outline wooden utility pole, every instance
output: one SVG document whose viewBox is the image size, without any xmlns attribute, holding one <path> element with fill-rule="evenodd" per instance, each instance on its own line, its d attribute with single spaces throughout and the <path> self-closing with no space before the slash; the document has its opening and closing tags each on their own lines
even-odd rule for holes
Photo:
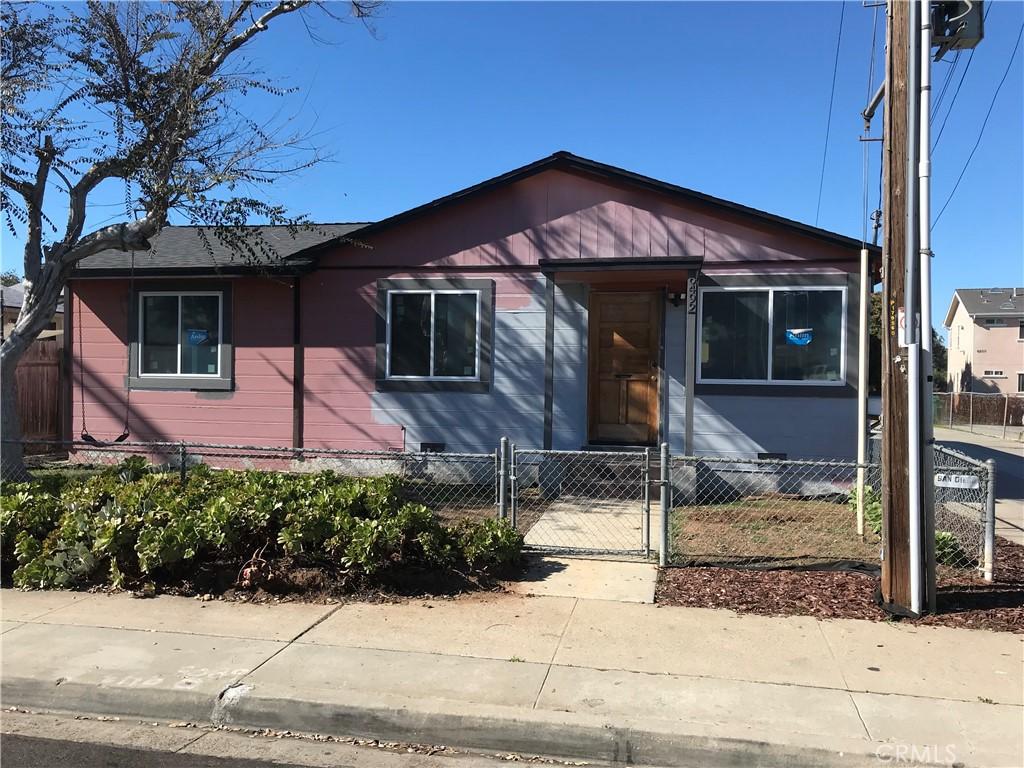
<svg viewBox="0 0 1024 768">
<path fill-rule="evenodd" d="M 900 346 L 900 317 L 905 298 L 905 261 L 918 255 L 906 253 L 907 186 L 917 182 L 907 174 L 909 3 L 904 0 L 890 0 L 887 6 L 886 93 L 884 114 L 883 161 L 884 186 L 883 299 L 885 309 L 882 344 L 882 461 L 883 551 L 881 589 L 883 602 L 895 610 L 908 609 L 911 603 L 908 452 L 908 351 Z"/>
</svg>

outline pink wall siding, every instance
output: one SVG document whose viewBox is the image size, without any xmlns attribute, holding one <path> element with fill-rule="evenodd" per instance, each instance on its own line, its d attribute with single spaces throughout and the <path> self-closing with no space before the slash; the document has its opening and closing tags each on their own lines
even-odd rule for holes
<svg viewBox="0 0 1024 768">
<path fill-rule="evenodd" d="M 542 433 L 544 332 L 543 279 L 536 267 L 540 259 L 703 258 L 709 270 L 798 271 L 848 271 L 856 262 L 857 252 L 766 224 L 754 223 L 699 203 L 684 206 L 661 194 L 617 185 L 566 172 L 551 170 L 364 237 L 368 248 L 345 245 L 321 257 L 321 269 L 301 278 L 302 324 L 304 351 L 304 444 L 311 447 L 358 448 L 401 448 L 405 440 L 434 439 L 430 429 L 476 436 L 481 445 L 502 433 L 523 435 L 524 444 L 536 444 Z M 288 445 L 292 443 L 292 288 L 279 280 L 247 278 L 232 281 L 235 391 L 227 393 L 132 391 L 132 438 Z M 495 280 L 495 380 L 491 393 L 397 396 L 375 393 L 376 280 L 387 277 L 456 276 Z M 127 363 L 128 284 L 123 280 L 75 281 L 71 309 L 75 325 L 81 298 L 88 429 L 100 439 L 121 433 Z M 81 395 L 76 368 L 72 425 L 76 436 L 81 424 Z M 74 358 L 79 359 L 77 326 Z M 403 436 L 403 424 L 416 436 Z"/>
<path fill-rule="evenodd" d="M 303 331 L 305 349 L 304 444 L 308 447 L 401 449 L 403 445 L 402 418 L 387 412 L 375 395 L 377 280 L 382 278 L 425 277 L 451 277 L 450 273 L 427 271 L 412 272 L 372 269 L 320 270 L 302 279 Z M 495 284 L 495 310 L 499 315 L 526 309 L 537 292 L 538 277 L 500 271 L 473 272 L 473 278 L 494 280 Z M 430 395 L 416 395 L 425 408 L 431 399 Z M 543 393 L 543 379 L 535 395 Z M 495 412 L 495 423 L 500 422 L 501 414 Z M 475 400 L 482 407 L 481 396 Z"/>
<path fill-rule="evenodd" d="M 550 170 L 368 236 L 369 249 L 345 245 L 322 259 L 322 265 L 374 264 L 387 267 L 418 266 L 447 267 L 532 266 L 542 259 L 650 258 L 704 258 L 706 266 L 723 266 L 736 263 L 767 262 L 778 266 L 785 262 L 848 261 L 857 257 L 856 252 L 768 224 L 751 223 L 734 214 L 724 214 L 698 202 L 685 207 L 661 194 L 621 187 L 561 171 Z"/>
<path fill-rule="evenodd" d="M 292 332 L 291 287 L 275 281 L 252 279 L 233 280 L 233 328 L 235 391 L 222 393 L 132 390 L 129 422 L 133 440 L 171 440 L 278 445 L 292 444 Z M 81 429 L 83 391 L 79 383 L 84 372 L 84 406 L 88 431 L 99 440 L 115 437 L 122 431 L 126 392 L 129 287 L 126 280 L 81 280 L 72 282 L 71 312 L 74 350 L 73 359 L 72 433 L 76 438 Z"/>
</svg>

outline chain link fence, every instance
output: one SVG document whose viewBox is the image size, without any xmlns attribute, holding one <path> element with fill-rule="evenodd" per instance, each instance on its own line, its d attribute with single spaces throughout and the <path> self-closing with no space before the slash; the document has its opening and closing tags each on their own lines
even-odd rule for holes
<svg viewBox="0 0 1024 768">
<path fill-rule="evenodd" d="M 936 564 L 939 569 L 976 569 L 991 581 L 994 557 L 994 500 L 995 462 L 980 462 L 945 446 L 936 444 L 934 454 L 934 488 Z"/>
<path fill-rule="evenodd" d="M 1024 394 L 954 392 L 954 393 L 933 393 L 933 414 L 934 424 L 952 429 L 963 429 L 976 433 L 1013 440 L 1024 440 Z"/>
<path fill-rule="evenodd" d="M 201 443 L 129 442 L 109 444 L 34 441 L 22 443 L 25 457 L 20 479 L 45 480 L 47 476 L 88 477 L 131 457 L 142 457 L 155 472 L 173 472 L 184 478 L 200 464 L 216 469 L 292 472 L 330 471 L 357 477 L 391 475 L 402 478 L 406 496 L 449 520 L 507 517 L 524 536 L 528 548 L 540 551 L 608 555 L 625 558 L 658 557 L 663 564 L 745 567 L 805 567 L 838 562 L 877 563 L 881 555 L 881 470 L 877 463 L 673 456 L 652 451 L 576 451 L 518 450 L 505 439 L 494 453 L 432 453 L 273 447 Z M 982 463 L 942 446 L 936 446 L 934 463 L 935 549 L 938 568 L 978 570 L 991 578 L 994 549 L 994 464 Z M 856 492 L 858 469 L 863 472 L 865 491 L 859 506 Z M 9 454 L 6 441 L 1 461 Z"/>
<path fill-rule="evenodd" d="M 880 513 L 874 506 L 880 477 L 878 465 L 866 466 L 865 518 L 859 527 L 855 487 L 858 465 L 854 462 L 821 462 L 766 459 L 733 459 L 702 457 L 676 457 L 671 460 L 672 505 L 669 528 L 669 562 L 681 565 L 762 566 L 766 567 L 807 566 L 841 561 L 877 562 L 880 555 Z"/>
<path fill-rule="evenodd" d="M 402 479 L 404 494 L 408 500 L 424 504 L 439 516 L 448 520 L 494 518 L 497 514 L 498 454 L 428 453 L 312 448 L 297 448 L 181 442 L 131 442 L 100 444 L 78 441 L 67 442 L 23 441 L 24 460 L 14 473 L 10 463 L 3 464 L 4 477 L 15 481 L 42 480 L 49 476 L 89 477 L 132 457 L 142 457 L 154 472 L 174 472 L 185 480 L 190 471 L 201 464 L 217 470 L 257 470 L 296 473 L 330 471 L 353 477 L 396 476 Z M 0 462 L 5 462 L 10 442 L 5 440 Z"/>
</svg>

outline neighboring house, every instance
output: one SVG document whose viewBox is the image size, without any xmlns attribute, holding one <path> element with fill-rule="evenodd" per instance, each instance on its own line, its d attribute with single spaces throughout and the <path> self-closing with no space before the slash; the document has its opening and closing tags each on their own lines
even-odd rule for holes
<svg viewBox="0 0 1024 768">
<path fill-rule="evenodd" d="M 667 440 L 677 452 L 711 455 L 846 458 L 855 455 L 859 241 L 562 152 L 377 223 L 323 226 L 294 240 L 281 227 L 262 230 L 277 241 L 279 257 L 249 264 L 212 241 L 206 249 L 196 228 L 169 227 L 154 238 L 152 252 L 132 254 L 108 251 L 83 260 L 70 283 L 75 390 L 71 423 L 80 424 L 82 402 L 89 431 L 100 438 L 120 434 L 127 386 L 131 388 L 129 420 L 133 438 L 316 447 L 493 451 L 503 434 L 523 448 L 579 449 L 588 446 L 651 446 Z"/>
<path fill-rule="evenodd" d="M 23 303 L 25 287 L 23 283 L 11 286 L 4 286 L 0 292 L 0 315 L 2 315 L 2 327 L 0 327 L 0 340 L 6 339 L 15 325 Z M 62 338 L 64 322 L 63 317 L 64 310 L 62 301 L 57 306 L 53 317 L 47 327 L 41 332 L 37 338 L 45 339 L 50 338 Z"/>
<path fill-rule="evenodd" d="M 1024 393 L 1024 288 L 956 289 L 944 321 L 949 334 L 948 357 L 948 378 L 950 391 L 966 391 L 996 393 Z"/>
</svg>

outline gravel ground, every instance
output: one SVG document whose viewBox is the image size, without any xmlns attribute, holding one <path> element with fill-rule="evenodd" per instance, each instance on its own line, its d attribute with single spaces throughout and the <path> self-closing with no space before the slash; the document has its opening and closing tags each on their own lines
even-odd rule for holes
<svg viewBox="0 0 1024 768">
<path fill-rule="evenodd" d="M 731 609 L 737 612 L 770 615 L 806 615 L 821 618 L 848 618 L 880 621 L 894 618 L 878 607 L 878 572 L 849 570 L 817 571 L 767 570 L 689 567 L 664 569 L 659 578 L 656 601 L 664 605 Z M 1024 633 L 1024 548 L 1001 538 L 997 542 L 994 581 L 989 583 L 963 572 L 946 572 L 939 576 L 937 613 L 914 620 L 900 619 L 911 623 Z"/>
</svg>

